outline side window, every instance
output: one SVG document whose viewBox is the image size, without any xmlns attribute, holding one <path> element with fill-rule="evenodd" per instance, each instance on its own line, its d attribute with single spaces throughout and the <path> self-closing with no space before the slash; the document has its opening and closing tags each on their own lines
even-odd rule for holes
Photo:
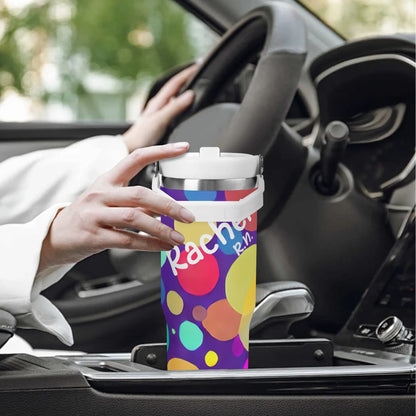
<svg viewBox="0 0 416 416">
<path fill-rule="evenodd" d="M 171 0 L 5 0 L 0 3 L 0 121 L 44 121 L 105 120 L 111 121 L 135 119 L 142 105 L 152 80 L 174 67 L 191 61 L 206 54 L 217 40 L 217 35 L 206 26 Z"/>
</svg>

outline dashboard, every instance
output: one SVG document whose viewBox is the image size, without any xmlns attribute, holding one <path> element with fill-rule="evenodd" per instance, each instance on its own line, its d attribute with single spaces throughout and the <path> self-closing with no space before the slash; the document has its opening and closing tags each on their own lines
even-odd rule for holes
<svg viewBox="0 0 416 416">
<path fill-rule="evenodd" d="M 415 41 L 409 36 L 392 36 L 390 37 L 374 37 L 348 43 L 327 52 L 316 58 L 309 67 L 308 76 L 302 79 L 287 116 L 286 123 L 303 137 L 305 144 L 312 144 L 319 149 L 325 128 L 331 121 L 338 120 L 348 125 L 350 140 L 345 153 L 343 161 L 353 175 L 356 188 L 367 197 L 385 202 L 389 201 L 394 190 L 415 181 Z M 217 96 L 215 102 L 241 102 L 248 88 L 255 69 L 255 63 L 249 63 L 234 81 Z"/>
<path fill-rule="evenodd" d="M 311 136 L 313 145 L 320 148 L 325 127 L 334 120 L 343 121 L 349 128 L 349 141 L 342 161 L 352 174 L 356 190 L 368 198 L 382 203 L 387 209 L 388 217 L 397 240 L 345 325 L 335 338 L 340 354 L 360 355 L 372 362 L 385 359 L 414 362 L 412 355 L 412 346 L 414 342 L 415 280 L 414 254 L 415 152 L 415 40 L 396 36 L 371 38 L 346 44 L 317 58 L 310 67 L 310 75 L 316 91 L 320 117 L 315 122 Z M 393 320 L 400 322 L 411 340 L 408 345 L 396 343 L 382 343 L 376 331 Z M 391 219 L 399 212 L 400 218 Z"/>
<path fill-rule="evenodd" d="M 391 38 L 373 38 L 351 43 L 330 51 L 315 60 L 311 65 L 310 74 L 316 89 L 320 115 L 315 130 L 317 139 L 315 144 L 319 146 L 319 139 L 326 125 L 333 120 L 340 120 L 348 125 L 350 132 L 350 141 L 345 154 L 344 163 L 353 173 L 356 186 L 364 195 L 373 199 L 389 200 L 394 190 L 414 180 L 415 152 L 415 67 L 414 42 L 404 38 L 393 37 Z"/>
<path fill-rule="evenodd" d="M 259 254 L 264 281 L 272 276 L 276 280 L 297 280 L 307 284 L 320 301 L 314 312 L 312 325 L 319 330 L 336 333 L 349 316 L 389 251 L 407 215 L 414 204 L 415 122 L 415 45 L 414 41 L 401 37 L 375 37 L 344 44 L 316 58 L 306 70 L 285 122 L 299 135 L 293 135 L 308 147 L 309 160 L 302 177 L 282 210 L 274 206 L 269 210 L 268 226 L 262 235 L 263 242 Z M 348 125 L 350 140 L 342 160 L 345 170 L 345 188 L 335 197 L 316 192 L 314 175 L 320 162 L 319 151 L 325 128 L 333 120 L 339 120 Z M 250 62 L 243 70 L 216 98 L 215 103 L 241 103 L 255 70 L 255 62 Z M 268 189 L 274 189 L 269 199 L 276 198 L 277 178 L 275 166 L 279 165 L 281 152 L 265 155 Z M 216 124 L 220 126 L 225 107 L 220 106 L 215 118 Z M 205 129 L 198 125 L 199 131 L 208 131 L 210 136 L 214 133 L 211 125 Z M 398 192 L 403 193 L 401 201 L 396 198 Z M 276 247 L 272 253 L 267 247 Z M 187 136 L 183 130 L 178 135 Z M 284 178 L 292 178 L 288 172 Z"/>
</svg>

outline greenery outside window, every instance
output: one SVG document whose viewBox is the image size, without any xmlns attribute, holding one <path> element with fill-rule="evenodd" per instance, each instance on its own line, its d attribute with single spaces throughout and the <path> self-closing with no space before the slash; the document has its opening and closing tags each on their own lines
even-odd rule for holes
<svg viewBox="0 0 416 416">
<path fill-rule="evenodd" d="M 416 20 L 415 5 L 415 0 L 298 0 L 300 3 L 313 12 L 340 34 L 347 39 L 354 39 L 372 35 L 383 34 L 402 33 L 406 32 L 414 33 Z"/>
<path fill-rule="evenodd" d="M 132 120 L 137 116 L 151 82 L 166 71 L 204 56 L 215 42 L 217 35 L 171 0 L 0 0 L 0 121 L 52 120 L 57 121 L 92 120 Z"/>
</svg>

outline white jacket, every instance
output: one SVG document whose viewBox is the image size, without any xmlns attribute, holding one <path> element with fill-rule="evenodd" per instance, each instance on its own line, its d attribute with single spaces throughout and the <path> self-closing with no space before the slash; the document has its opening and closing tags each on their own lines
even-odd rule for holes
<svg viewBox="0 0 416 416">
<path fill-rule="evenodd" d="M 73 345 L 72 329 L 57 308 L 39 293 L 58 281 L 74 264 L 57 267 L 36 275 L 42 243 L 58 210 L 72 202 L 97 177 L 107 171 L 129 153 L 120 136 L 97 136 L 76 143 L 65 148 L 38 151 L 8 159 L 0 164 L 0 308 L 13 314 L 16 318 L 19 328 L 35 328 L 55 334 L 64 344 Z"/>
</svg>

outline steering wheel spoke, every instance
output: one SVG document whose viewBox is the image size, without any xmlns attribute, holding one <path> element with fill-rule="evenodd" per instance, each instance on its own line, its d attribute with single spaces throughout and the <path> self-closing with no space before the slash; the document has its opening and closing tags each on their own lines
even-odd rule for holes
<svg viewBox="0 0 416 416">
<path fill-rule="evenodd" d="M 253 77 L 239 109 L 234 116 L 228 126 L 215 141 L 220 144 L 222 151 L 240 152 L 265 154 L 271 147 L 279 132 L 282 123 L 285 118 L 297 88 L 306 53 L 306 30 L 302 19 L 290 5 L 280 3 L 264 5 L 252 11 L 227 31 L 219 43 L 206 58 L 197 74 L 187 87 L 195 91 L 195 99 L 193 105 L 178 121 L 183 122 L 185 118 L 190 118 L 203 109 L 213 104 L 215 97 L 219 91 L 249 63 L 256 54 L 259 58 Z M 196 150 L 191 137 L 191 150 Z"/>
</svg>

